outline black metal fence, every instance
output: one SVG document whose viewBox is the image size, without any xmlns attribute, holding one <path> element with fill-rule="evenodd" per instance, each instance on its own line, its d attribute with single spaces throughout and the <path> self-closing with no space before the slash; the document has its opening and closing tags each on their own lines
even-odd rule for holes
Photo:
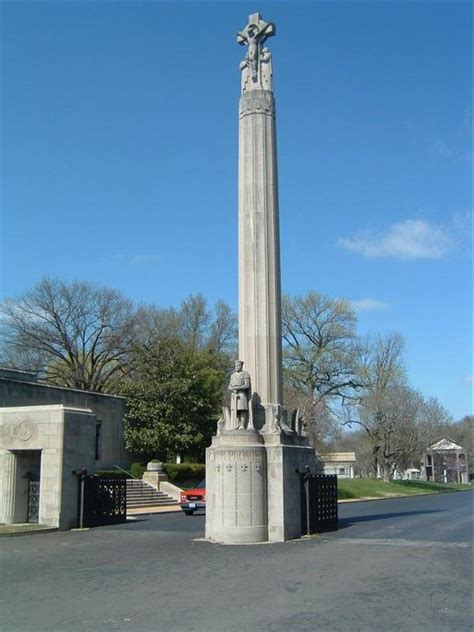
<svg viewBox="0 0 474 632">
<path fill-rule="evenodd" d="M 40 481 L 31 481 L 30 479 L 29 485 L 28 502 L 28 506 L 27 523 L 39 523 L 39 512 L 40 490 Z"/>
<path fill-rule="evenodd" d="M 311 474 L 307 471 L 300 472 L 301 480 L 301 521 L 302 535 L 306 535 L 338 529 L 337 480 L 337 475 L 315 475 Z"/>
<path fill-rule="evenodd" d="M 126 499 L 127 495 L 126 486 L 126 477 L 110 477 L 82 474 L 79 478 L 80 491 L 79 496 L 79 523 L 80 527 L 92 527 L 104 525 L 121 523 L 126 521 Z"/>
</svg>

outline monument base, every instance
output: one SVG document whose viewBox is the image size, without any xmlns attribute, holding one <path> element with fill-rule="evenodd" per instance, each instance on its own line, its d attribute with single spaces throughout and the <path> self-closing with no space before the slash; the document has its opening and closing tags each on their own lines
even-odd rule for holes
<svg viewBox="0 0 474 632">
<path fill-rule="evenodd" d="M 307 439 L 291 431 L 266 433 L 248 429 L 244 430 L 224 430 L 214 437 L 211 446 L 206 452 L 206 480 L 207 496 L 206 519 L 206 537 L 212 541 L 228 544 L 243 544 L 267 542 L 280 542 L 301 537 L 301 509 L 300 472 L 307 466 L 314 472 L 316 468 L 315 451 L 308 444 Z"/>
<path fill-rule="evenodd" d="M 267 516 L 267 490 L 266 453 L 262 437 L 256 430 L 230 430 L 222 432 L 213 439 L 211 447 L 206 450 L 206 488 L 207 492 L 206 511 L 206 537 L 212 541 L 228 544 L 248 544 L 268 541 Z"/>
<path fill-rule="evenodd" d="M 306 466 L 310 467 L 311 471 L 315 471 L 315 450 L 309 446 L 306 438 L 291 434 L 282 434 L 263 434 L 267 460 L 268 538 L 270 542 L 280 542 L 301 537 L 301 504 L 300 477 L 299 473 Z"/>
</svg>

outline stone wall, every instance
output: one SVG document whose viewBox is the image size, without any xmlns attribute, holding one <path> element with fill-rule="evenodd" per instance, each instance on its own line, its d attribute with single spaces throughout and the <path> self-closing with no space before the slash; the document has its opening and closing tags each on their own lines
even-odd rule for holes
<svg viewBox="0 0 474 632">
<path fill-rule="evenodd" d="M 62 404 L 67 407 L 92 410 L 100 424 L 100 443 L 99 458 L 94 465 L 95 469 L 110 469 L 114 464 L 125 468 L 133 461 L 132 457 L 125 451 L 123 437 L 123 419 L 125 408 L 125 399 L 120 397 L 48 385 L 35 382 L 29 382 L 22 379 L 13 379 L 2 370 L 0 377 L 0 407 L 54 405 Z M 95 443 L 92 451 L 95 456 Z"/>
</svg>

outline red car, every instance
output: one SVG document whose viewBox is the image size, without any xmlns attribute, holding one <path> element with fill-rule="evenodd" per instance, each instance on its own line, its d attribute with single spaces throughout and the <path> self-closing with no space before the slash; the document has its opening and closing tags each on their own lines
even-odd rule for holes
<svg viewBox="0 0 474 632">
<path fill-rule="evenodd" d="M 206 504 L 206 491 L 205 480 L 202 480 L 196 488 L 184 490 L 181 493 L 180 505 L 186 515 L 191 515 L 198 510 L 205 510 Z"/>
</svg>

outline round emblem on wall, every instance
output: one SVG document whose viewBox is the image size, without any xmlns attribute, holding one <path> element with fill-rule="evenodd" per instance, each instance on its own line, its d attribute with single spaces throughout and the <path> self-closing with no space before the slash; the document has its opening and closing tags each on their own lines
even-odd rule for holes
<svg viewBox="0 0 474 632">
<path fill-rule="evenodd" d="M 14 426 L 12 430 L 14 431 L 12 433 L 15 438 L 21 439 L 19 440 L 25 441 L 29 440 L 32 436 L 33 432 L 32 423 L 28 420 L 23 420 L 18 426 Z"/>
</svg>

